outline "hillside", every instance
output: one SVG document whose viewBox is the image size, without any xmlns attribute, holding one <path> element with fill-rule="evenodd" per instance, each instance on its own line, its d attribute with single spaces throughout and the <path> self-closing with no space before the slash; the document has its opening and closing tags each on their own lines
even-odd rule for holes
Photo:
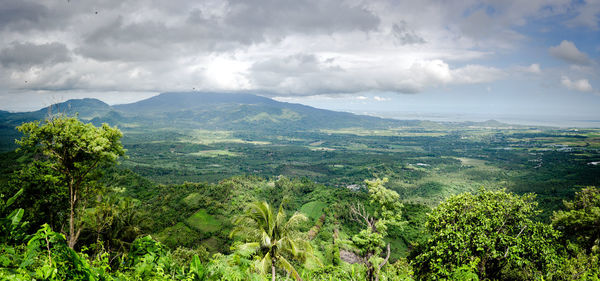
<svg viewBox="0 0 600 281">
<path fill-rule="evenodd" d="M 274 130 L 305 130 L 328 129 L 354 127 L 387 128 L 419 123 L 414 121 L 407 122 L 356 115 L 349 113 L 318 109 L 304 105 L 280 102 L 267 98 L 249 94 L 229 93 L 191 93 L 164 93 L 136 103 L 113 106 L 113 110 L 129 120 L 128 122 L 137 122 L 155 127 L 206 129 L 237 130 L 246 130 L 250 128 L 255 131 Z M 93 122 L 110 122 L 115 120 L 113 119 L 99 117 Z"/>
<path fill-rule="evenodd" d="M 70 115 L 78 114 L 80 119 L 97 124 L 106 123 L 126 128 L 130 127 L 143 128 L 154 130 L 161 129 L 171 130 L 176 129 L 188 130 L 192 129 L 246 131 L 257 132 L 278 132 L 278 133 L 327 129 L 334 129 L 360 127 L 374 129 L 419 125 L 421 121 L 401 121 L 320 109 L 302 105 L 275 101 L 271 99 L 250 94 L 228 93 L 214 93 L 181 92 L 177 93 L 164 93 L 138 102 L 111 106 L 97 99 L 77 99 L 55 104 L 37 111 L 16 113 L 0 112 L 0 130 L 3 136 L 0 141 L 1 151 L 14 150 L 14 140 L 18 135 L 14 128 L 24 122 L 43 119 L 52 114 L 63 113 Z"/>
</svg>

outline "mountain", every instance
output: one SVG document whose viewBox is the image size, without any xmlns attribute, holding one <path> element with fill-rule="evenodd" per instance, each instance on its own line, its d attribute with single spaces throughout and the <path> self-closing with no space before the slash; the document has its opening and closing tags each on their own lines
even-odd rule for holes
<svg viewBox="0 0 600 281">
<path fill-rule="evenodd" d="M 241 93 L 217 93 L 176 92 L 161 94 L 138 102 L 111 106 L 99 100 L 91 98 L 71 100 L 44 108 L 37 111 L 18 113 L 0 112 L 0 132 L 3 136 L 0 141 L 0 150 L 14 149 L 14 140 L 19 135 L 14 128 L 24 122 L 43 119 L 50 115 L 61 113 L 72 115 L 78 114 L 80 119 L 97 124 L 106 123 L 124 128 L 136 128 L 144 130 L 178 129 L 187 130 L 195 129 L 236 131 L 282 133 L 326 129 L 355 128 L 382 129 L 411 126 L 418 126 L 422 121 L 402 121 L 320 109 L 298 104 L 280 102 L 264 97 Z"/>
<path fill-rule="evenodd" d="M 111 110 L 109 105 L 97 99 L 87 98 L 82 99 L 76 99 L 70 100 L 60 103 L 54 104 L 36 111 L 28 112 L 11 113 L 4 111 L 0 113 L 0 122 L 5 124 L 18 125 L 24 122 L 28 122 L 34 120 L 40 120 L 52 115 L 60 114 L 73 115 L 78 114 L 81 119 L 90 119 L 95 117 L 104 115 Z"/>
<path fill-rule="evenodd" d="M 218 104 L 273 104 L 278 103 L 271 99 L 250 94 L 236 93 L 211 93 L 189 92 L 172 92 L 168 93 L 163 93 L 153 97 L 140 101 L 134 103 L 117 105 L 113 106 L 114 109 L 119 111 L 140 114 L 138 113 L 147 114 L 157 112 L 165 112 L 178 111 L 186 109 L 191 109 L 206 108 Z"/>
<path fill-rule="evenodd" d="M 297 104 L 280 102 L 267 98 L 250 94 L 238 93 L 212 93 L 179 92 L 175 93 L 164 93 L 135 103 L 113 106 L 114 113 L 110 116 L 96 118 L 92 122 L 97 123 L 105 122 L 112 123 L 117 119 L 115 115 L 119 115 L 124 121 L 160 128 L 164 127 L 168 128 L 173 127 L 198 129 L 247 130 L 301 130 L 330 129 L 354 127 L 385 128 L 418 124 L 418 121 L 400 121 L 367 116 L 356 115 L 351 113 L 330 111 Z"/>
</svg>

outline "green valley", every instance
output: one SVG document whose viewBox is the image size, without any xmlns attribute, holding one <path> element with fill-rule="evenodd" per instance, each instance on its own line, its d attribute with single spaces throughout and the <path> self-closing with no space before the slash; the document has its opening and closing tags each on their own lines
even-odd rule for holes
<svg viewBox="0 0 600 281">
<path fill-rule="evenodd" d="M 99 127 L 103 122 L 120 130 L 123 135 L 118 141 L 126 151 L 116 165 L 105 164 L 90 182 L 95 189 L 81 208 L 81 234 L 74 250 L 35 248 L 59 260 L 58 251 L 69 254 L 60 262 L 82 264 L 81 280 L 262 280 L 270 276 L 284 281 L 295 276 L 304 280 L 409 280 L 561 280 L 588 280 L 600 272 L 598 266 L 587 269 L 587 275 L 577 275 L 587 262 L 598 261 L 598 240 L 582 243 L 576 233 L 563 236 L 559 233 L 572 221 L 555 214 L 578 209 L 562 201 L 576 201 L 586 194 L 600 204 L 591 186 L 600 186 L 600 128 L 560 128 L 503 124 L 495 121 L 463 122 L 402 121 L 323 110 L 247 94 L 167 93 L 136 103 L 110 106 L 97 100 L 73 100 L 31 113 L 3 113 L 0 117 L 1 144 L 2 202 L 18 194 L 2 214 L 3 248 L 0 252 L 0 278 L 76 278 L 54 264 L 40 258 L 33 260 L 26 234 L 59 247 L 61 238 L 48 238 L 66 228 L 64 207 L 68 200 L 61 174 L 52 171 L 52 164 L 36 165 L 45 156 L 34 149 L 14 151 L 22 134 L 13 128 L 25 122 L 71 116 Z M 297 245 L 277 232 L 263 234 L 260 246 L 243 244 L 256 238 L 251 230 L 240 236 L 230 235 L 254 202 L 267 202 L 274 218 L 268 224 L 283 223 L 296 212 L 304 218 L 285 229 L 304 242 Z M 270 262 L 263 250 L 270 241 L 281 241 L 277 245 L 286 251 L 275 255 L 287 259 Z M 476 229 L 501 242 L 484 243 L 467 229 Z M 444 234 L 474 245 L 444 243 Z M 496 219 L 485 217 L 507 209 L 514 210 Z M 462 249 L 461 256 L 444 256 L 441 252 Z M 258 263 L 278 265 L 263 272 Z M 530 249 L 544 246 L 550 250 L 541 254 Z M 247 218 L 245 222 L 256 228 L 263 224 Z M 7 210 L 24 210 L 19 218 Z M 455 220 L 473 214 L 472 220 Z M 54 195 L 43 199 L 38 192 Z M 49 229 L 37 231 L 46 222 Z M 25 236 L 16 240 L 18 230 Z M 437 246 L 436 253 L 427 252 Z"/>
</svg>

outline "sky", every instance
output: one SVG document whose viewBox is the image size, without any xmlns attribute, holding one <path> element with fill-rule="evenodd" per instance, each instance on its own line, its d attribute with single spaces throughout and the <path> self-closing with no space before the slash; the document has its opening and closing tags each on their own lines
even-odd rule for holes
<svg viewBox="0 0 600 281">
<path fill-rule="evenodd" d="M 505 116 L 523 116 L 540 119 L 600 120 L 600 0 L 585 1 L 549 0 L 459 1 L 405 0 L 255 0 L 203 1 L 117 0 L 95 1 L 71 0 L 0 0 L 0 110 L 29 111 L 72 98 L 94 97 L 111 104 L 127 103 L 170 91 L 248 92 L 271 97 L 281 101 L 301 103 L 323 108 L 392 117 L 434 118 L 438 116 L 486 119 Z"/>
</svg>

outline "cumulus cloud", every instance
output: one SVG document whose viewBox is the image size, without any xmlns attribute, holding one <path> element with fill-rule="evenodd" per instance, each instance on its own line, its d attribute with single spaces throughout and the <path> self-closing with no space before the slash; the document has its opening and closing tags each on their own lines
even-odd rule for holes
<svg viewBox="0 0 600 281">
<path fill-rule="evenodd" d="M 585 65 L 589 64 L 590 60 L 588 56 L 577 48 L 573 42 L 565 40 L 563 40 L 559 45 L 550 47 L 548 52 L 553 56 L 557 58 L 565 61 L 572 64 Z"/>
<path fill-rule="evenodd" d="M 299 95 L 340 94 L 380 91 L 403 93 L 418 93 L 431 88 L 455 85 L 486 83 L 509 77 L 506 70 L 492 63 L 511 48 L 518 49 L 525 38 L 516 27 L 525 26 L 528 20 L 550 17 L 573 10 L 568 0 L 497 1 L 469 0 L 465 1 L 355 0 L 259 0 L 250 2 L 241 0 L 170 1 L 134 0 L 129 1 L 111 0 L 93 2 L 56 0 L 37 1 L 24 0 L 20 1 L 4 1 L 0 8 L 0 91 L 88 91 L 96 93 L 104 91 L 149 92 L 191 90 L 230 91 L 250 91 L 267 95 Z M 572 64 L 594 66 L 587 55 L 578 50 L 572 42 L 565 41 L 550 49 L 551 54 Z M 540 64 L 533 64 L 520 71 L 541 73 Z M 578 21 L 590 22 L 591 17 L 581 10 Z"/>
<path fill-rule="evenodd" d="M 504 72 L 496 68 L 478 65 L 469 65 L 458 68 L 451 68 L 449 64 L 441 60 L 420 60 L 409 63 L 389 58 L 378 61 L 377 60 L 362 64 L 355 61 L 351 68 L 342 63 L 336 64 L 312 54 L 298 54 L 256 62 L 248 71 L 248 79 L 253 88 L 266 89 L 277 95 L 308 95 L 332 93 L 356 93 L 368 91 L 381 91 L 403 93 L 417 93 L 431 87 L 455 84 L 470 84 L 490 82 L 504 77 Z"/>
<path fill-rule="evenodd" d="M 61 43 L 55 42 L 43 44 L 36 44 L 28 42 L 13 42 L 7 47 L 1 50 L 0 51 L 0 64 L 5 67 L 14 67 L 20 70 L 25 70 L 35 66 L 42 66 L 71 61 L 70 53 L 66 46 Z"/>
<path fill-rule="evenodd" d="M 574 90 L 582 92 L 592 92 L 593 90 L 592 86 L 591 85 L 587 79 L 572 80 L 568 77 L 566 76 L 562 76 L 561 79 L 561 84 L 570 90 Z"/>
</svg>

